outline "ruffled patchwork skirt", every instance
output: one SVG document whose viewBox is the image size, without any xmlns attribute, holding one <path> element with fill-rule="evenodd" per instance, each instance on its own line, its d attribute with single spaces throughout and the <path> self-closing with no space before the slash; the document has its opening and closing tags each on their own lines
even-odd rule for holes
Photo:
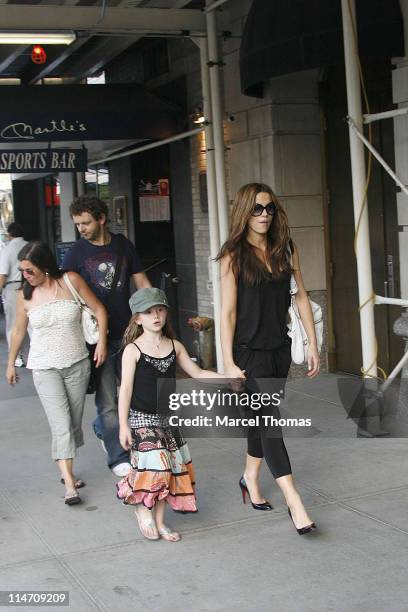
<svg viewBox="0 0 408 612">
<path fill-rule="evenodd" d="M 133 420 L 128 421 L 131 428 L 133 441 L 130 456 L 131 470 L 117 485 L 117 496 L 125 504 L 135 505 L 142 503 L 151 510 L 157 501 L 165 500 L 174 511 L 185 513 L 190 512 L 197 512 L 194 487 L 195 483 L 194 469 L 187 444 L 177 428 L 169 426 L 167 418 L 161 415 L 133 412 Z"/>
</svg>

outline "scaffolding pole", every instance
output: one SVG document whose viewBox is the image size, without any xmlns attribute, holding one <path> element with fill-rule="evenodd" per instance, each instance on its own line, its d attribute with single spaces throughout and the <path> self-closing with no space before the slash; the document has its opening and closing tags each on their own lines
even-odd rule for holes
<svg viewBox="0 0 408 612">
<path fill-rule="evenodd" d="M 137 154 L 151 149 L 160 147 L 187 138 L 189 138 L 198 134 L 204 130 L 204 126 L 180 133 L 164 139 L 148 143 L 120 153 L 113 153 L 107 157 L 96 160 L 89 163 L 88 166 L 95 166 L 115 160 Z"/>
<path fill-rule="evenodd" d="M 222 107 L 220 70 L 222 63 L 220 57 L 218 45 L 218 38 L 216 18 L 216 12 L 213 10 L 206 13 L 208 44 L 208 62 L 210 78 L 210 86 L 213 130 L 215 153 L 215 163 L 218 209 L 219 229 L 220 241 L 222 245 L 227 239 L 229 232 L 228 207 L 228 200 L 226 187 L 225 164 L 225 150 L 223 124 L 223 114 Z M 207 9 L 211 6 L 209 0 L 207 0 Z"/>
<path fill-rule="evenodd" d="M 213 117 L 212 110 L 209 76 L 207 41 L 201 39 L 199 43 L 200 51 L 201 77 L 202 84 L 203 104 L 204 116 L 206 120 L 205 127 L 206 159 L 206 172 L 208 203 L 209 231 L 210 245 L 210 260 L 214 314 L 215 339 L 217 370 L 223 372 L 222 348 L 221 350 L 220 317 L 221 306 L 220 291 L 219 264 L 215 259 L 220 249 L 219 229 L 217 199 L 214 146 L 213 126 L 212 121 Z"/>
<path fill-rule="evenodd" d="M 355 227 L 358 232 L 355 242 L 360 311 L 361 336 L 363 363 L 363 377 L 377 376 L 377 354 L 374 321 L 374 310 L 370 246 L 368 210 L 365 205 L 359 224 L 360 212 L 366 198 L 366 173 L 364 153 L 364 146 L 350 124 L 349 129 L 351 164 L 352 181 Z M 357 128 L 361 133 L 363 123 L 361 101 L 360 79 L 359 74 L 357 28 L 352 24 L 356 24 L 355 0 L 342 0 L 342 11 L 344 46 L 348 110 L 348 114 L 352 119 Z"/>
<path fill-rule="evenodd" d="M 210 3 L 212 4 L 207 5 L 205 9 L 203 10 L 207 13 L 212 11 L 220 7 L 228 1 L 229 0 L 215 0 L 217 1 Z"/>
<path fill-rule="evenodd" d="M 408 189 L 397 175 L 385 161 L 383 158 L 364 135 L 359 131 L 352 118 L 348 117 L 347 119 L 349 124 L 352 128 L 358 137 L 362 142 L 369 150 L 372 154 L 383 167 L 405 194 L 408 195 Z"/>
</svg>

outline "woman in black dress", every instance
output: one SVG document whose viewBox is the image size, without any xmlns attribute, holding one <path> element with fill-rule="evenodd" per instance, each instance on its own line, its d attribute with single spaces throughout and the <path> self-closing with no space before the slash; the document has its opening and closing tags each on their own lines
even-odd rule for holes
<svg viewBox="0 0 408 612">
<path fill-rule="evenodd" d="M 287 216 L 271 188 L 265 184 L 252 183 L 242 187 L 238 192 L 233 203 L 230 237 L 223 246 L 218 257 L 221 264 L 221 337 L 226 378 L 244 378 L 248 393 L 260 391 L 256 379 L 286 379 L 291 363 L 291 344 L 287 332 L 287 313 L 290 302 L 290 279 L 292 270 L 298 285 L 296 301 L 309 341 L 308 362 L 308 377 L 316 376 L 319 371 L 319 358 L 311 309 L 301 276 L 298 253 L 290 238 Z M 271 510 L 272 506 L 263 498 L 259 488 L 259 471 L 264 457 L 286 500 L 288 511 L 299 534 L 309 533 L 315 526 L 306 511 L 294 484 L 289 459 L 279 426 L 272 429 L 263 424 L 248 429 L 248 449 L 245 470 L 239 484 L 245 501 L 247 493 L 254 508 L 261 510 Z M 278 408 L 270 412 L 263 408 L 259 412 L 279 416 Z"/>
</svg>

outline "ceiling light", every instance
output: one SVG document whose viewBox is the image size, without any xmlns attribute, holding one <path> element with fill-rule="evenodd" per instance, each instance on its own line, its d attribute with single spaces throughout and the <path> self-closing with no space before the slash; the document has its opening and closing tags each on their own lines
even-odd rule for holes
<svg viewBox="0 0 408 612">
<path fill-rule="evenodd" d="M 194 124 L 204 124 L 206 120 L 202 110 L 200 107 L 196 107 L 193 114 L 191 115 L 191 119 Z"/>
<path fill-rule="evenodd" d="M 201 124 L 205 123 L 205 118 L 202 114 L 198 116 L 192 121 L 196 124 Z"/>
<path fill-rule="evenodd" d="M 42 44 L 46 45 L 50 44 L 63 45 L 68 45 L 75 41 L 76 37 L 75 32 L 4 32 L 0 32 L 0 44 Z"/>
</svg>

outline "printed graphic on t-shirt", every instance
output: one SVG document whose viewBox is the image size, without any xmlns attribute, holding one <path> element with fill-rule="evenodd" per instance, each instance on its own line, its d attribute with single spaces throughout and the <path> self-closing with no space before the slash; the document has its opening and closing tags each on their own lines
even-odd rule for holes
<svg viewBox="0 0 408 612">
<path fill-rule="evenodd" d="M 111 252 L 104 252 L 85 260 L 85 266 L 90 276 L 90 283 L 96 287 L 98 286 L 107 291 L 111 289 L 115 273 L 116 257 Z M 122 262 L 122 270 L 116 288 L 119 289 L 123 286 L 124 279 L 123 277 L 126 272 L 126 260 Z"/>
</svg>

